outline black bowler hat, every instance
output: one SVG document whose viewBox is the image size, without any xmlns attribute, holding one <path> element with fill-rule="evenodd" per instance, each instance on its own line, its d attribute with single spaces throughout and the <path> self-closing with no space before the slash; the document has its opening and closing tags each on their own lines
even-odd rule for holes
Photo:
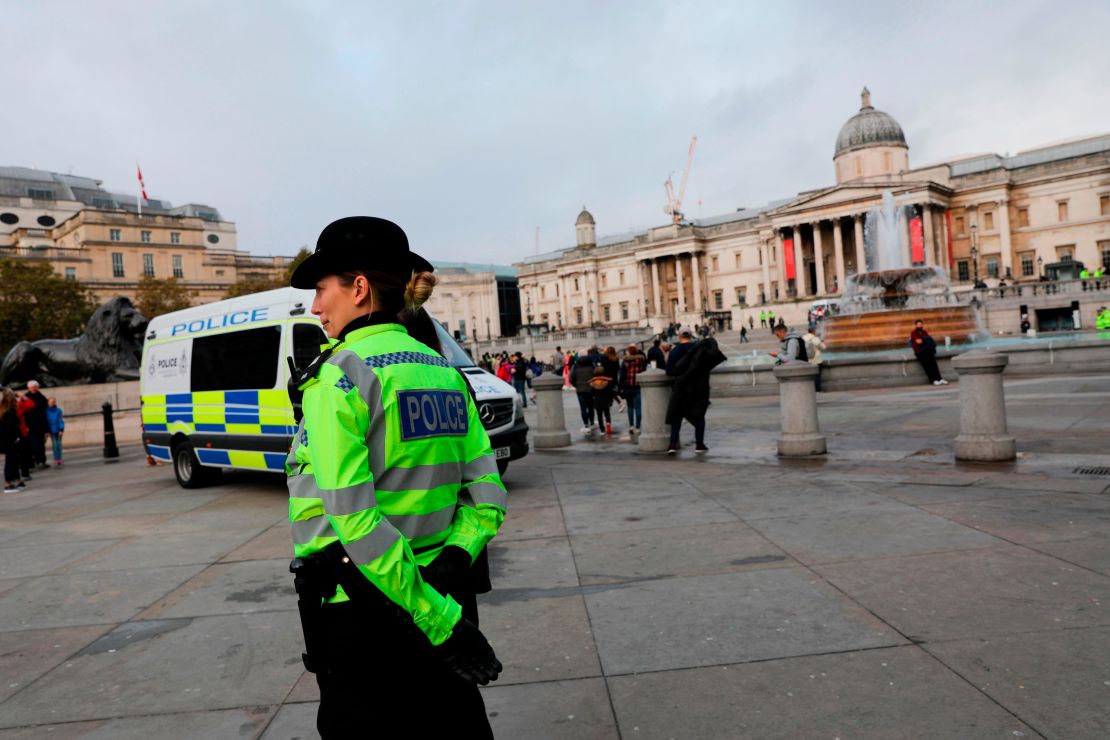
<svg viewBox="0 0 1110 740">
<path fill-rule="evenodd" d="M 312 289 L 322 277 L 358 269 L 386 273 L 408 280 L 413 272 L 431 272 L 434 268 L 427 260 L 410 251 L 406 235 L 398 225 L 385 219 L 365 216 L 341 218 L 329 224 L 320 234 L 314 252 L 299 265 L 291 276 L 290 283 L 293 288 Z"/>
</svg>

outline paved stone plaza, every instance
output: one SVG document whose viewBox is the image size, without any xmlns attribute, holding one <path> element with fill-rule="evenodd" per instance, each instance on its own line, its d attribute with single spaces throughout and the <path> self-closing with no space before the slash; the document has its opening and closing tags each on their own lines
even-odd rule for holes
<svg viewBox="0 0 1110 740">
<path fill-rule="evenodd" d="M 677 459 L 638 453 L 628 441 L 582 441 L 571 394 L 565 394 L 574 446 L 514 463 L 509 471 L 510 515 L 491 550 L 495 591 L 484 599 L 482 625 L 507 668 L 484 698 L 499 738 L 1102 738 L 1110 736 L 1110 412 L 1110 377 L 1013 378 L 1006 385 L 1011 433 L 1018 439 L 1019 459 L 1004 465 L 956 465 L 951 451 L 958 421 L 958 385 L 821 394 L 820 413 L 830 452 L 827 458 L 782 463 L 773 454 L 779 414 L 775 397 L 723 399 L 710 407 L 707 457 L 685 448 Z M 37 474 L 28 492 L 0 497 L 0 736 L 7 738 L 313 738 L 316 686 L 300 665 L 301 635 L 287 566 L 291 551 L 281 479 L 235 473 L 210 490 L 182 491 L 168 467 L 149 468 L 136 447 L 126 447 L 119 463 L 103 464 L 97 448 L 71 452 L 66 468 Z"/>
</svg>

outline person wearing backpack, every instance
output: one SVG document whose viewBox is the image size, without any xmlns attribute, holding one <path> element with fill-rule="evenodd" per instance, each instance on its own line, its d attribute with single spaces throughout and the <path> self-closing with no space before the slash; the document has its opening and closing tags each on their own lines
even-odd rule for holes
<svg viewBox="0 0 1110 740">
<path fill-rule="evenodd" d="M 773 332 L 781 344 L 779 351 L 772 351 L 767 353 L 776 359 L 776 365 L 798 362 L 808 362 L 808 355 L 805 344 L 801 337 L 793 330 L 781 323 L 774 326 Z"/>
<path fill-rule="evenodd" d="M 579 404 L 583 426 L 582 432 L 587 435 L 592 435 L 595 412 L 593 398 L 593 390 L 591 383 L 594 373 L 594 366 L 589 357 L 586 353 L 581 353 L 570 372 L 570 382 L 574 386 Z"/>
<path fill-rule="evenodd" d="M 629 425 L 629 439 L 639 432 L 642 422 L 641 390 L 638 379 L 639 374 L 645 371 L 647 364 L 646 358 L 637 345 L 633 344 L 628 347 L 626 358 L 622 361 L 618 378 L 618 387 L 626 403 Z"/>
<path fill-rule="evenodd" d="M 805 347 L 808 358 L 808 362 L 818 367 L 818 373 L 815 377 L 815 388 L 816 392 L 821 392 L 821 381 L 820 366 L 822 359 L 822 350 L 826 349 L 826 344 L 816 333 L 816 325 L 811 323 L 808 327 L 807 333 L 802 336 L 802 340 Z"/>
<path fill-rule="evenodd" d="M 936 360 L 936 345 L 935 341 L 924 328 L 923 320 L 915 320 L 915 327 L 910 336 L 910 344 L 918 361 L 924 370 L 929 381 L 936 386 L 949 384 L 941 375 Z"/>
</svg>

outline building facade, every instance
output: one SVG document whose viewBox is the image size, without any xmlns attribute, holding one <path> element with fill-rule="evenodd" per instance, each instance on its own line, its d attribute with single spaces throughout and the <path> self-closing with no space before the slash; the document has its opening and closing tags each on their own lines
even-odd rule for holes
<svg viewBox="0 0 1110 740">
<path fill-rule="evenodd" d="M 506 266 L 459 263 L 433 262 L 437 284 L 425 306 L 426 310 L 460 341 L 479 342 L 499 337 L 516 335 L 521 327 L 521 304 L 515 269 Z"/>
<path fill-rule="evenodd" d="M 576 223 L 577 246 L 526 259 L 516 264 L 523 303 L 533 305 L 539 321 L 563 330 L 596 326 L 664 326 L 672 322 L 713 323 L 724 329 L 767 307 L 793 318 L 803 316 L 814 300 L 841 296 L 850 276 L 879 266 L 869 264 L 864 244 L 867 214 L 878 211 L 887 192 L 904 213 L 901 265 L 933 265 L 947 272 L 954 285 L 970 287 L 977 279 L 990 285 L 1038 280 L 1048 266 L 1078 260 L 1090 268 L 1110 264 L 1110 134 L 1036 148 L 1013 156 L 982 155 L 911 169 L 906 139 L 896 119 L 874 108 L 865 87 L 859 111 L 846 122 L 838 135 L 833 157 L 835 185 L 806 192 L 756 208 L 597 240 L 595 218 L 583 208 Z"/>
<path fill-rule="evenodd" d="M 255 257 L 237 248 L 235 223 L 224 220 L 217 209 L 196 203 L 177 207 L 160 200 L 144 201 L 140 215 L 136 196 L 122 195 L 103 190 L 100 180 L 18 167 L 0 167 L 0 257 L 48 262 L 59 275 L 87 284 L 98 302 L 120 295 L 133 299 L 141 277 L 175 278 L 195 294 L 196 304 L 221 299 L 230 284 L 249 277 L 273 278 L 281 275 L 290 257 Z"/>
</svg>

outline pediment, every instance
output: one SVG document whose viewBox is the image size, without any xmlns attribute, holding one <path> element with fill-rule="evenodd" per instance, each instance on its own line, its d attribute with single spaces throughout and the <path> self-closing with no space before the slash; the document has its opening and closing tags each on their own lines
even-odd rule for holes
<svg viewBox="0 0 1110 740">
<path fill-rule="evenodd" d="M 791 201 L 780 206 L 770 213 L 772 217 L 843 205 L 857 208 L 860 203 L 875 203 L 881 200 L 883 192 L 890 190 L 897 197 L 903 193 L 915 191 L 927 191 L 935 188 L 941 190 L 948 191 L 945 187 L 927 180 L 916 182 L 875 182 L 847 183 L 801 194 Z"/>
</svg>

